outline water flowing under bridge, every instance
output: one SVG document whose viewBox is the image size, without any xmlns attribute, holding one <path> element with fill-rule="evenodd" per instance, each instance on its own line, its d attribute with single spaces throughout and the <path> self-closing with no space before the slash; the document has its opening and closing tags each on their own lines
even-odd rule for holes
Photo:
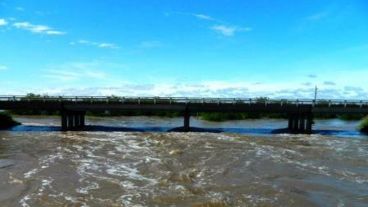
<svg viewBox="0 0 368 207">
<path fill-rule="evenodd" d="M 311 133 L 313 124 L 313 115 L 317 113 L 338 115 L 343 114 L 368 114 L 368 101 L 358 100 L 317 100 L 257 99 L 229 98 L 189 98 L 167 97 L 118 97 L 82 96 L 72 97 L 68 96 L 58 97 L 49 96 L 41 97 L 13 96 L 0 96 L 0 110 L 30 110 L 59 111 L 61 115 L 61 122 L 62 130 L 81 130 L 85 125 L 85 115 L 87 111 L 128 111 L 159 112 L 165 111 L 180 112 L 184 117 L 183 131 L 190 131 L 190 116 L 195 113 L 202 112 L 229 112 L 236 113 L 240 112 L 255 113 L 271 113 L 286 114 L 288 118 L 288 128 L 290 132 L 301 133 Z"/>
</svg>

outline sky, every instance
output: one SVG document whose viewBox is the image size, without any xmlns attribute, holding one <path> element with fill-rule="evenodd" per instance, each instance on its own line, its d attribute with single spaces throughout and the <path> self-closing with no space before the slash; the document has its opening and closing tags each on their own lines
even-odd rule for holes
<svg viewBox="0 0 368 207">
<path fill-rule="evenodd" d="M 205 97 L 251 98 L 262 96 L 273 98 L 312 99 L 317 85 L 319 98 L 332 99 L 368 99 L 368 0 L 230 0 L 105 0 L 101 1 L 79 0 L 0 0 L 0 95 L 23 95 L 31 92 L 40 94 L 57 95 L 95 95 Z"/>
</svg>

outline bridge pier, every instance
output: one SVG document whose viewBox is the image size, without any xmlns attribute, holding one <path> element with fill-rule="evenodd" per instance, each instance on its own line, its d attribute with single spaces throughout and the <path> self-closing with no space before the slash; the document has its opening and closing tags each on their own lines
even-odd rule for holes
<svg viewBox="0 0 368 207">
<path fill-rule="evenodd" d="M 75 130 L 82 129 L 85 125 L 85 112 L 67 111 L 62 111 L 61 114 L 61 126 L 63 131 Z"/>
<path fill-rule="evenodd" d="M 189 132 L 190 130 L 190 112 L 187 110 L 185 110 L 184 115 L 184 124 L 183 131 L 185 132 Z"/>
<path fill-rule="evenodd" d="M 311 113 L 307 115 L 306 131 L 309 133 L 312 133 L 312 126 L 314 123 L 313 118 L 313 114 Z"/>
<path fill-rule="evenodd" d="M 290 132 L 297 133 L 303 133 L 310 134 L 312 131 L 313 120 L 313 116 L 312 113 L 297 113 L 293 114 L 289 114 L 288 125 L 288 129 Z"/>
</svg>

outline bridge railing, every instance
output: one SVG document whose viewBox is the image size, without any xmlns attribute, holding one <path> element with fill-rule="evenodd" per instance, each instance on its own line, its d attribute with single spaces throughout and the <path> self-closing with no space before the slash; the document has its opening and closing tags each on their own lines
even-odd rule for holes
<svg viewBox="0 0 368 207">
<path fill-rule="evenodd" d="M 54 102 L 73 102 L 77 103 L 79 102 L 100 103 L 104 102 L 105 103 L 117 102 L 121 103 L 142 104 L 172 104 L 176 103 L 215 104 L 266 104 L 264 105 L 270 104 L 291 105 L 289 104 L 300 105 L 311 105 L 316 107 L 320 107 L 349 106 L 368 106 L 368 100 L 352 100 L 330 99 L 320 99 L 316 100 L 308 99 L 281 99 L 239 98 L 217 98 L 183 97 L 125 97 L 109 96 L 111 97 L 103 96 L 45 96 L 41 97 L 13 96 L 0 96 L 0 101 L 12 101 L 16 102 L 23 101 L 31 101 Z"/>
</svg>

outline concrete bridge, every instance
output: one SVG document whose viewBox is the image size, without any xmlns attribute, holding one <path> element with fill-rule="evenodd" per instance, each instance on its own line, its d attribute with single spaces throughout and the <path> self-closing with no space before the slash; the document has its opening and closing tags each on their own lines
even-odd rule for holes
<svg viewBox="0 0 368 207">
<path fill-rule="evenodd" d="M 183 131 L 190 131 L 190 116 L 199 112 L 226 112 L 273 113 L 286 114 L 288 118 L 288 129 L 294 133 L 311 133 L 313 124 L 313 115 L 317 113 L 338 115 L 343 114 L 368 114 L 368 101 L 340 100 L 288 100 L 284 99 L 276 100 L 272 100 L 229 98 L 188 98 L 166 97 L 89 97 L 85 96 L 71 97 L 38 97 L 32 98 L 25 96 L 0 96 L 0 110 L 32 110 L 59 111 L 61 115 L 61 122 L 62 130 L 81 130 L 85 125 L 85 115 L 87 111 L 97 112 L 106 111 L 129 111 L 160 112 L 164 111 L 179 112 L 184 115 Z"/>
</svg>

